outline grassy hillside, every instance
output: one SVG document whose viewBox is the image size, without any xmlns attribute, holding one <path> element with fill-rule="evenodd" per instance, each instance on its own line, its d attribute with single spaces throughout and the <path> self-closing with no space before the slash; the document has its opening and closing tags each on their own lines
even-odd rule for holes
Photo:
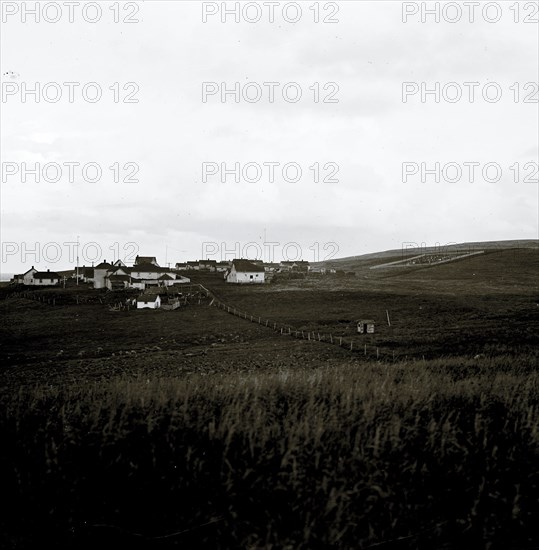
<svg viewBox="0 0 539 550">
<path fill-rule="evenodd" d="M 325 262 L 320 262 L 312 264 L 315 267 L 329 267 L 349 271 L 363 271 L 377 265 L 400 260 L 409 257 L 425 253 L 434 253 L 441 250 L 435 247 L 415 248 L 405 248 L 378 252 L 364 255 L 330 260 Z M 510 240 L 508 241 L 495 241 L 460 243 L 446 246 L 441 248 L 447 252 L 473 252 L 481 250 L 492 252 L 497 250 L 497 252 L 511 250 L 532 250 L 539 251 L 539 240 Z"/>
<path fill-rule="evenodd" d="M 357 277 L 318 276 L 253 286 L 227 285 L 219 274 L 189 274 L 225 302 L 246 312 L 303 330 L 334 335 L 354 342 L 353 350 L 319 341 L 298 339 L 209 306 L 209 298 L 174 311 L 109 310 L 124 294 L 84 288 L 38 290 L 41 302 L 3 288 L 0 293 L 0 485 L 9 508 L 0 518 L 0 548 L 51 547 L 58 549 L 130 548 L 369 549 L 443 550 L 467 548 L 482 550 L 525 550 L 538 547 L 539 483 L 539 263 L 536 249 L 490 250 L 482 255 L 442 265 L 391 270 L 369 270 L 376 258 L 363 260 Z M 358 318 L 376 319 L 376 334 L 356 334 Z"/>
</svg>

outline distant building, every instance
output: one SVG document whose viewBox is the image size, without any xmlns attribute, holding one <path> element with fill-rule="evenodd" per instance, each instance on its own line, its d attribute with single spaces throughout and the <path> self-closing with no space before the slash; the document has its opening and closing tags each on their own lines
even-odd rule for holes
<svg viewBox="0 0 539 550">
<path fill-rule="evenodd" d="M 248 260 L 242 259 L 234 259 L 231 268 L 225 275 L 225 279 L 227 283 L 246 284 L 244 283 L 251 284 L 255 283 L 263 284 L 265 281 L 265 271 L 263 265 L 257 265 Z"/>
<path fill-rule="evenodd" d="M 225 272 L 229 270 L 231 266 L 231 263 L 227 261 L 221 261 L 216 263 L 216 271 L 219 272 Z"/>
<path fill-rule="evenodd" d="M 371 319 L 362 319 L 364 320 L 359 320 L 357 324 L 357 332 L 361 334 L 370 334 L 375 332 L 375 321 Z"/>
<path fill-rule="evenodd" d="M 78 272 L 78 278 L 80 282 L 89 283 L 93 283 L 94 275 L 94 267 L 88 267 L 84 266 L 76 268 L 73 272 L 73 277 L 77 279 L 77 270 Z"/>
<path fill-rule="evenodd" d="M 22 284 L 30 286 L 48 286 L 60 284 L 62 278 L 60 274 L 48 270 L 45 272 L 39 272 L 32 265 L 31 269 L 23 274 L 14 275 L 12 282 L 18 284 Z"/>
<path fill-rule="evenodd" d="M 294 261 L 284 261 L 280 262 L 280 270 L 282 271 L 301 272 L 305 273 L 309 271 L 310 265 L 308 261 L 300 260 Z"/>
<path fill-rule="evenodd" d="M 187 270 L 199 270 L 200 266 L 198 261 L 187 261 L 186 264 Z"/>
<path fill-rule="evenodd" d="M 95 290 L 96 289 L 106 288 L 106 283 L 105 279 L 109 271 L 113 270 L 113 266 L 105 260 L 94 267 L 94 274 L 93 281 Z"/>
<path fill-rule="evenodd" d="M 37 271 L 34 267 L 33 265 L 28 271 L 22 274 L 15 274 L 12 281 L 17 284 L 22 284 L 29 285 L 33 284 L 34 275 Z"/>
<path fill-rule="evenodd" d="M 267 272 L 274 272 L 279 270 L 280 265 L 279 263 L 267 262 L 265 263 L 263 263 L 264 270 Z"/>
<path fill-rule="evenodd" d="M 137 298 L 137 309 L 145 309 L 143 308 L 157 309 L 161 307 L 161 299 L 159 294 L 143 294 Z"/>
<path fill-rule="evenodd" d="M 48 286 L 60 284 L 61 277 L 58 273 L 48 270 L 45 272 L 37 272 L 37 271 L 33 273 L 33 282 L 29 283 L 35 286 Z"/>
<path fill-rule="evenodd" d="M 157 262 L 156 257 L 151 257 L 139 256 L 137 255 L 135 259 L 134 266 L 142 265 L 147 264 L 151 264 L 159 268 L 159 264 Z"/>
<path fill-rule="evenodd" d="M 217 264 L 216 260 L 199 260 L 199 270 L 214 272 L 216 271 Z"/>
</svg>

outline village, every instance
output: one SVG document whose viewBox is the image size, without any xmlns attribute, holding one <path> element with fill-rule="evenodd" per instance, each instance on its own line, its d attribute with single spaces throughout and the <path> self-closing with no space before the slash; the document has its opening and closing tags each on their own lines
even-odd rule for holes
<svg viewBox="0 0 539 550">
<path fill-rule="evenodd" d="M 94 266 L 78 266 L 68 271 L 40 271 L 33 266 L 24 273 L 15 275 L 11 281 L 12 285 L 22 285 L 30 287 L 40 287 L 84 285 L 92 289 L 106 289 L 112 291 L 131 289 L 141 291 L 135 301 L 137 309 L 157 309 L 162 307 L 166 309 L 176 309 L 179 305 L 178 295 L 182 294 L 182 289 L 191 283 L 190 273 L 201 272 L 220 274 L 226 283 L 237 284 L 264 284 L 270 282 L 276 273 L 304 275 L 311 271 L 310 262 L 303 260 L 294 261 L 266 262 L 256 259 L 235 259 L 228 261 L 220 261 L 209 259 L 176 263 L 174 268 L 161 266 L 158 262 L 156 256 L 137 256 L 132 266 L 128 266 L 120 260 L 110 263 L 105 260 Z M 313 272 L 324 273 L 334 273 L 335 269 L 325 268 L 318 268 Z"/>
</svg>

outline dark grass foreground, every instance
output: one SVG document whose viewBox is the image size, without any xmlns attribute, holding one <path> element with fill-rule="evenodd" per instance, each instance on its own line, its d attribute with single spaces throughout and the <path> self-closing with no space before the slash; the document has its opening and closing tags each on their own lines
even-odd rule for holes
<svg viewBox="0 0 539 550">
<path fill-rule="evenodd" d="M 348 548 L 353 549 L 530 548 L 539 545 L 539 375 L 536 356 L 516 359 L 444 360 L 391 365 L 372 364 L 255 374 L 191 375 L 182 379 L 124 376 L 104 382 L 84 382 L 52 387 L 46 384 L 2 392 L 0 470 L 2 501 L 9 509 L 0 516 L 0 548 L 205 548 Z"/>
</svg>

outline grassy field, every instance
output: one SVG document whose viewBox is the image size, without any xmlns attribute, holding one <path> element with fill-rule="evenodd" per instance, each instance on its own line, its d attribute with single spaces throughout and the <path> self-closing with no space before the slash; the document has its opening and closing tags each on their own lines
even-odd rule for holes
<svg viewBox="0 0 539 550">
<path fill-rule="evenodd" d="M 326 343 L 295 339 L 209 306 L 209 300 L 174 311 L 110 311 L 105 303 L 38 302 L 4 294 L 0 298 L 0 437 L 0 484 L 8 510 L 0 516 L 0 548 L 93 548 L 104 546 L 139 548 L 191 548 L 510 549 L 539 548 L 539 385 L 537 252 L 496 251 L 466 261 L 387 274 L 358 269 L 358 277 L 296 280 L 249 288 L 228 287 L 216 275 L 197 276 L 223 300 L 253 313 L 309 330 L 325 331 L 357 341 L 359 353 Z M 378 332 L 366 337 L 354 333 L 355 319 L 375 318 Z"/>
</svg>

